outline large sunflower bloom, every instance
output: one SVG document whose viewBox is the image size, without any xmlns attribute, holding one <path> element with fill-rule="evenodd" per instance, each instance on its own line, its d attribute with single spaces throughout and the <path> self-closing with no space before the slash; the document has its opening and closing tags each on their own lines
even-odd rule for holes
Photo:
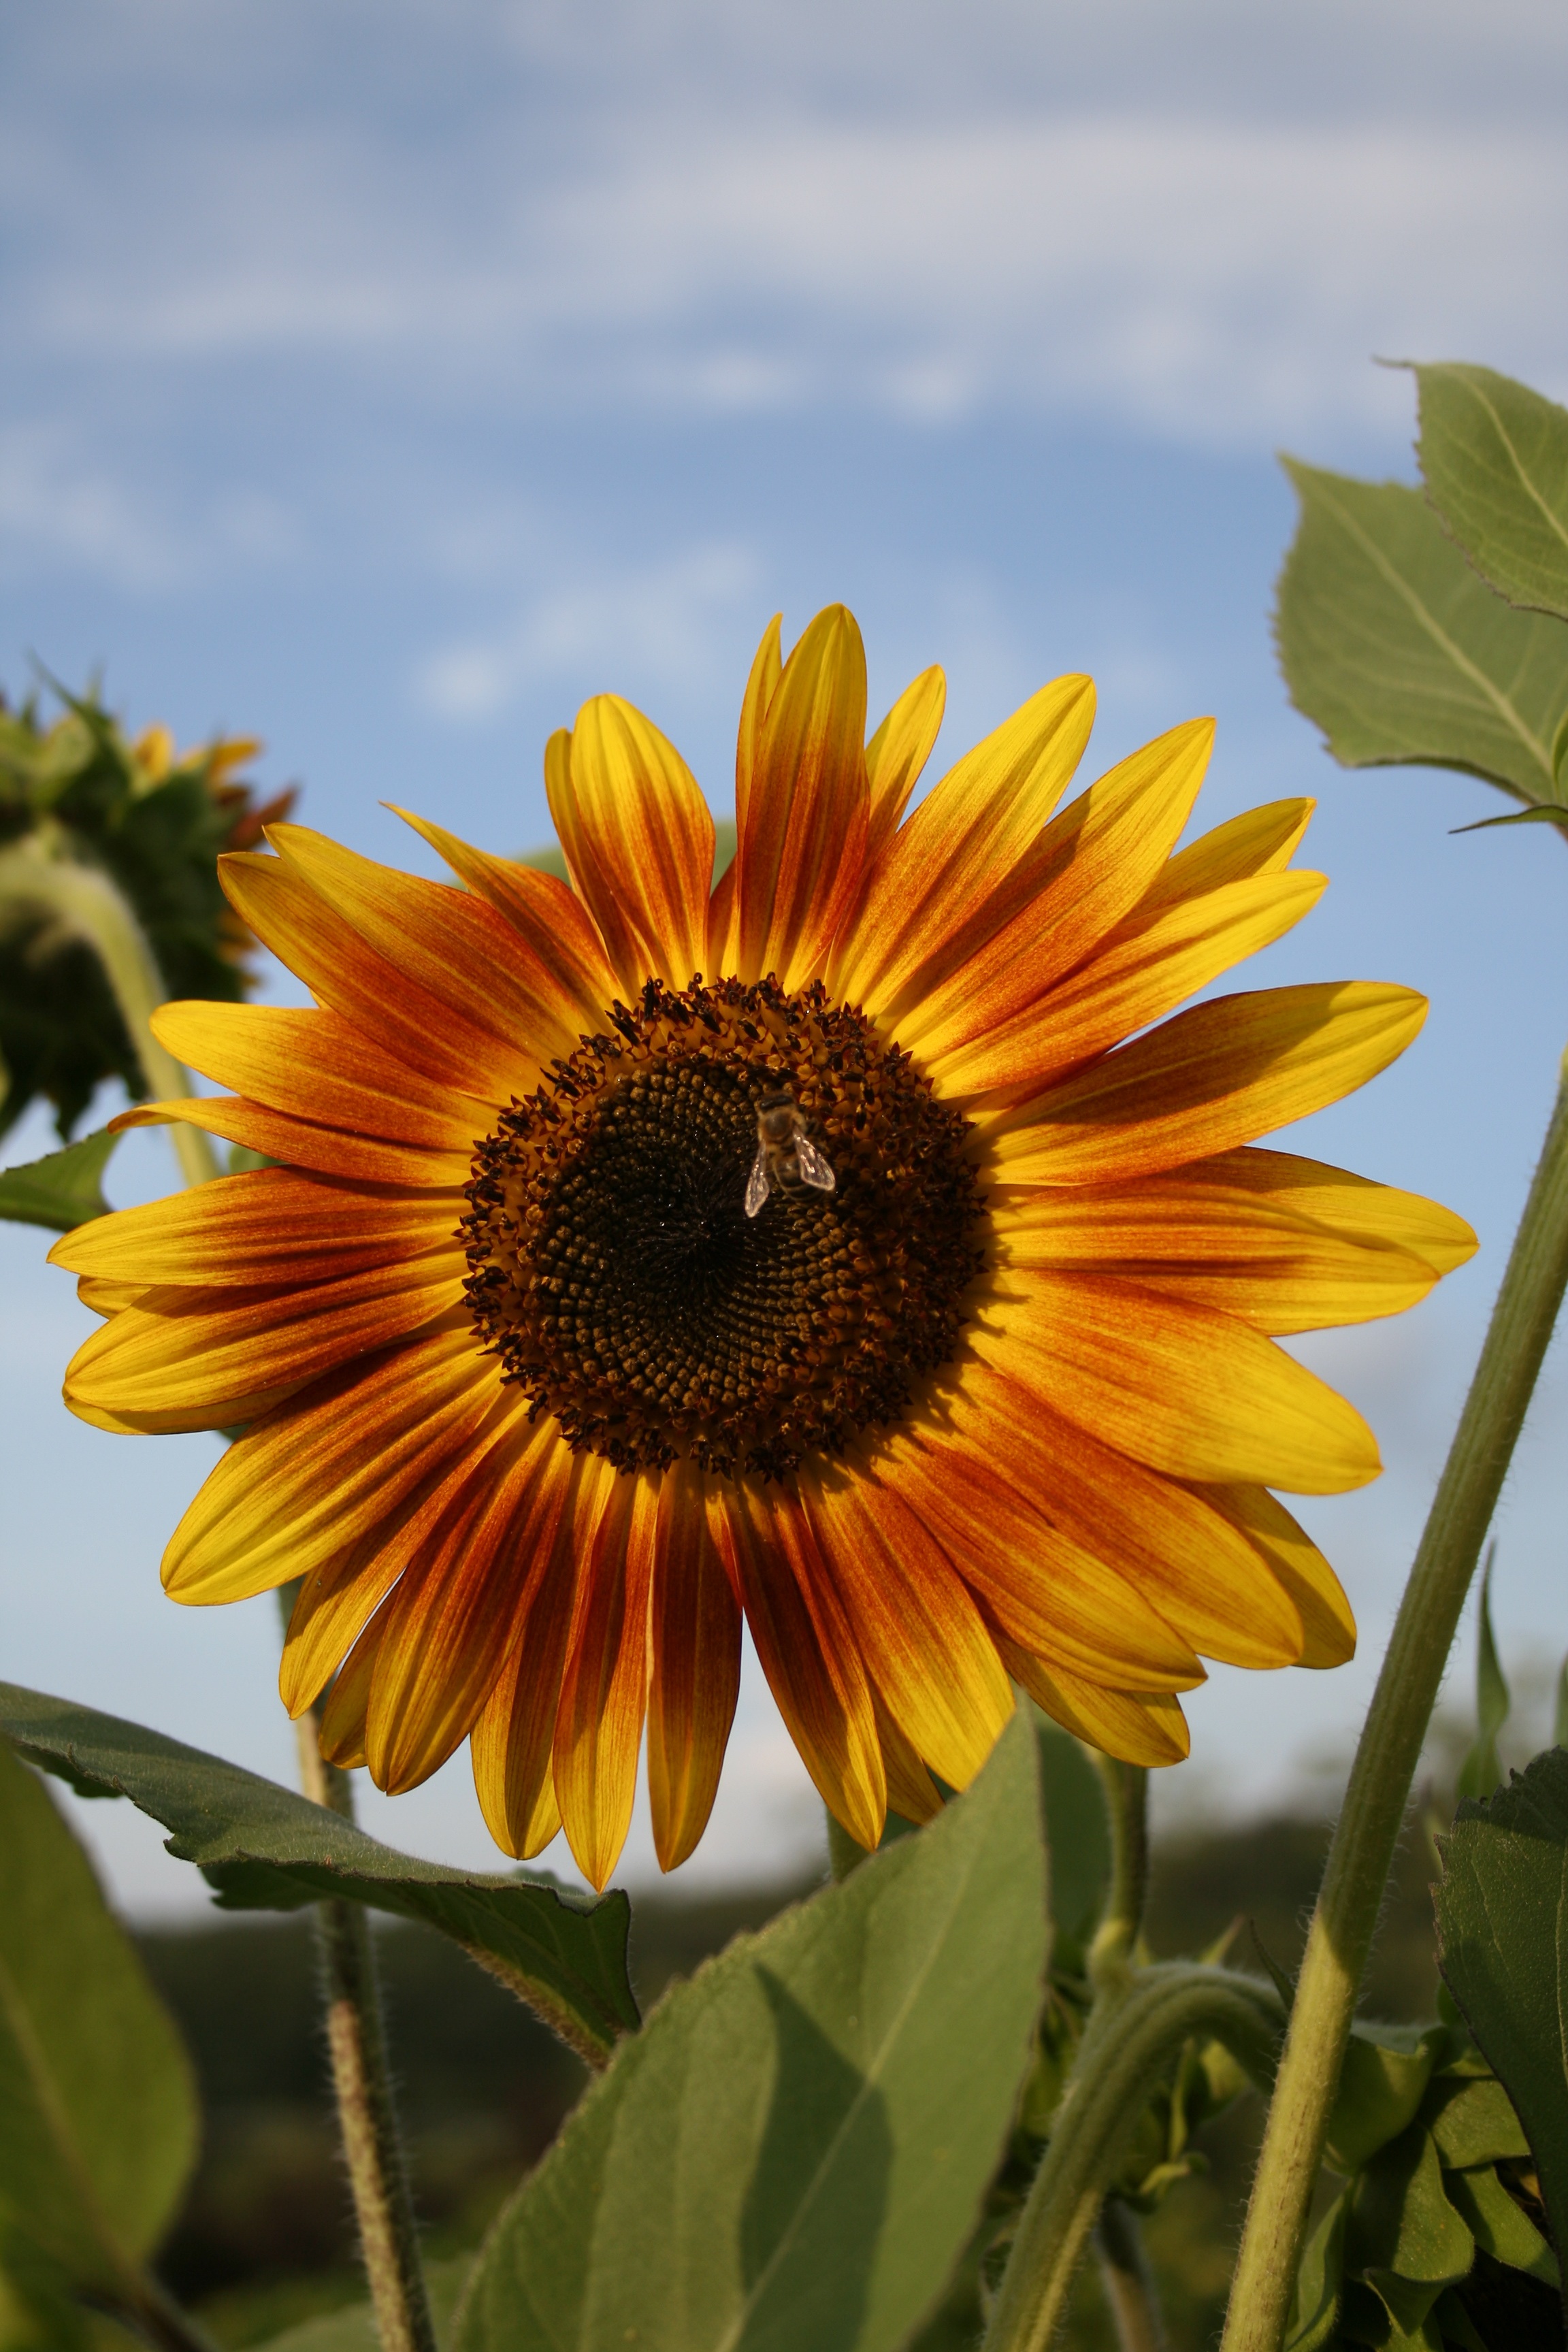
<svg viewBox="0 0 1568 2352">
<path fill-rule="evenodd" d="M 979 1768 L 1022 1685 L 1056 1718 L 1111 1754 L 1156 1765 L 1186 1752 L 1178 1693 L 1203 1680 L 1200 1654 L 1254 1668 L 1342 1662 L 1354 1622 L 1331 1567 L 1268 1490 L 1335 1493 L 1377 1475 L 1376 1444 L 1361 1417 L 1271 1337 L 1398 1312 L 1473 1250 L 1473 1235 L 1439 1206 L 1253 1142 L 1345 1094 L 1391 1061 L 1420 1027 L 1424 1000 L 1384 983 L 1287 987 L 1171 1009 L 1306 913 L 1324 879 L 1288 866 L 1312 803 L 1276 802 L 1173 854 L 1205 773 L 1212 727 L 1193 721 L 1134 754 L 1058 812 L 1090 730 L 1090 681 L 1047 684 L 900 820 L 941 722 L 941 672 L 916 679 L 867 744 L 865 658 L 853 618 L 830 607 L 782 663 L 776 621 L 753 664 L 739 726 L 736 859 L 712 887 L 714 822 L 679 754 L 624 700 L 598 697 L 548 746 L 545 779 L 573 887 L 411 820 L 466 887 L 410 878 L 290 824 L 222 868 L 236 911 L 313 991 L 318 1010 L 176 1003 L 157 1023 L 170 1051 L 234 1093 L 127 1112 L 123 1123 L 184 1118 L 282 1162 L 79 1228 L 54 1250 L 108 1322 L 75 1357 L 65 1392 L 79 1415 L 117 1432 L 249 1426 L 208 1477 L 167 1549 L 163 1582 L 184 1602 L 232 1601 L 300 1577 L 280 1682 L 296 1716 L 328 1686 L 322 1748 L 395 1791 L 418 1784 L 469 1738 L 479 1802 L 500 1846 L 530 1857 L 563 1826 L 581 1868 L 602 1886 L 624 1844 L 645 1722 L 655 1843 L 666 1869 L 689 1854 L 709 1816 L 736 1699 L 743 1616 L 785 1721 L 826 1802 L 860 1843 L 876 1843 L 889 1806 L 918 1821 Z"/>
</svg>

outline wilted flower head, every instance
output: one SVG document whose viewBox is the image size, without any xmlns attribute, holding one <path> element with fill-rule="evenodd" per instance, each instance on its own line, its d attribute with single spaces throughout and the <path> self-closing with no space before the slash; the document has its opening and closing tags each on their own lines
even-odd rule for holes
<svg viewBox="0 0 1568 2352">
<path fill-rule="evenodd" d="M 261 807 L 239 773 L 261 748 L 255 739 L 222 739 L 178 754 L 168 729 L 154 725 L 132 741 L 92 691 L 80 698 L 61 694 L 62 713 L 46 725 L 34 697 L 14 710 L 0 697 L 0 1136 L 39 1095 L 54 1102 L 60 1135 L 68 1136 L 101 1081 L 118 1076 L 136 1098 L 148 1091 L 140 1061 L 106 966 L 87 899 L 70 886 L 82 874 L 122 903 L 145 943 L 165 995 L 236 1000 L 244 993 L 250 932 L 224 898 L 215 863 L 220 852 L 251 847 L 268 823 L 287 814 L 295 794 L 286 792 Z"/>
</svg>

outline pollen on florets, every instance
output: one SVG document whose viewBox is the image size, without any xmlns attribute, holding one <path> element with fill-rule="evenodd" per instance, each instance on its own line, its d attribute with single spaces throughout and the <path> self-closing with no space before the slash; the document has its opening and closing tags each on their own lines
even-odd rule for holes
<svg viewBox="0 0 1568 2352">
<path fill-rule="evenodd" d="M 959 1340 L 964 1293 L 983 1263 L 983 1204 L 963 1144 L 968 1126 L 860 1011 L 830 1002 L 820 983 L 788 994 L 774 982 L 700 983 L 678 992 L 650 980 L 635 1009 L 614 1004 L 604 1034 L 587 1038 L 478 1146 L 467 1197 L 468 1296 L 477 1330 L 536 1409 L 555 1416 L 569 1444 L 601 1454 L 623 1470 L 666 1466 L 680 1455 L 728 1476 L 783 1477 L 812 1454 L 840 1454 L 857 1432 L 901 1419 L 919 1379 L 952 1358 Z M 745 1214 L 746 1182 L 759 1149 L 758 1104 L 788 1092 L 836 1178 L 833 1191 L 776 1184 L 760 1214 Z"/>
</svg>

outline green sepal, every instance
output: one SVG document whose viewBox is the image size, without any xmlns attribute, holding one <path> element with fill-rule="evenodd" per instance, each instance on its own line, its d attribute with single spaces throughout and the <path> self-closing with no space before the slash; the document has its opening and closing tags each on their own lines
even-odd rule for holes
<svg viewBox="0 0 1568 2352">
<path fill-rule="evenodd" d="M 103 1129 L 41 1159 L 0 1171 L 0 1219 L 36 1224 L 62 1234 L 110 1212 L 101 1190 L 102 1175 L 121 1138 Z"/>
<path fill-rule="evenodd" d="M 1337 2197 L 1323 2216 L 1302 2253 L 1284 2352 L 1323 2352 L 1333 2341 L 1340 2313 L 1343 2282 L 1344 2242 L 1351 2193 L 1348 2187 Z"/>
<path fill-rule="evenodd" d="M 1530 2153 L 1529 2143 L 1503 2085 L 1493 2076 L 1467 2079 L 1443 2074 L 1434 2081 L 1420 2110 L 1421 2120 L 1433 2136 L 1445 2168 L 1465 2169 L 1502 2160 L 1526 2158 Z"/>
<path fill-rule="evenodd" d="M 1387 2273 L 1413 2285 L 1436 2286 L 1464 2277 L 1473 2262 L 1473 2235 L 1447 2196 L 1436 2144 L 1418 2122 L 1380 2149 L 1353 2185 L 1346 2239 L 1346 2269 L 1369 2276 L 1382 2294 L 1381 2277 Z"/>
<path fill-rule="evenodd" d="M 1352 2029 L 1328 2129 L 1324 2158 L 1333 2169 L 1348 2177 L 1360 2173 L 1382 2147 L 1403 2133 L 1417 2115 L 1442 2047 L 1435 2029 L 1415 2036 L 1406 2029 L 1378 2028 L 1359 2020 Z"/>
<path fill-rule="evenodd" d="M 1507 2189 L 1491 2165 L 1445 2172 L 1445 2189 L 1451 2203 L 1465 2221 L 1479 2247 L 1510 2267 L 1526 2272 L 1555 2289 L 1562 2285 L 1558 2263 L 1547 2242 Z"/>
<path fill-rule="evenodd" d="M 0 1684 L 0 1728 L 40 1768 L 122 1796 L 171 1831 L 167 1850 L 199 1867 L 224 1909 L 293 1910 L 327 1896 L 339 1896 L 437 1927 L 507 1985 L 591 2064 L 603 2065 L 619 2035 L 636 2030 L 640 2018 L 626 1969 L 630 1904 L 619 1891 L 592 1902 L 543 1874 L 468 1874 L 401 1854 L 338 1816 L 276 1783 L 136 1725 L 14 1685 Z"/>
</svg>

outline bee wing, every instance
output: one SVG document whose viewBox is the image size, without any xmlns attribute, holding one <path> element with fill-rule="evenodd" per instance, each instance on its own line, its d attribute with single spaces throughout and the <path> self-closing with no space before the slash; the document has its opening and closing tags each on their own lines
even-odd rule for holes
<svg viewBox="0 0 1568 2352">
<path fill-rule="evenodd" d="M 799 1172 L 805 1184 L 825 1192 L 836 1190 L 836 1176 L 827 1160 L 807 1138 L 803 1135 L 795 1138 L 795 1151 Z"/>
<path fill-rule="evenodd" d="M 759 1145 L 748 1179 L 744 1202 L 745 1215 L 753 1219 L 764 1205 L 769 1196 L 770 1181 L 768 1153 L 766 1145 Z"/>
</svg>

